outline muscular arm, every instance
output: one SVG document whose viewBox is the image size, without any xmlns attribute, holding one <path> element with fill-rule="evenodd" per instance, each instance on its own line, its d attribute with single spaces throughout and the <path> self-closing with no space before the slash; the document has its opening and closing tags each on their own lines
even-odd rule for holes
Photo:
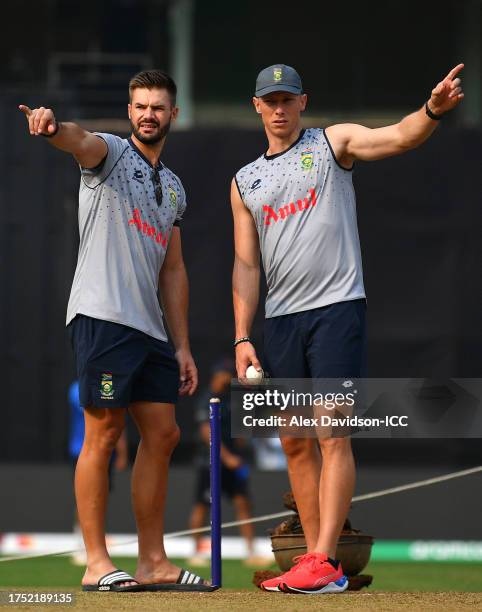
<svg viewBox="0 0 482 612">
<path fill-rule="evenodd" d="M 235 256 L 232 280 L 233 290 L 233 300 L 235 324 L 235 338 L 249 336 L 253 320 L 257 309 L 259 298 L 260 264 L 258 235 L 252 216 L 245 206 L 240 195 L 234 178 L 231 185 L 231 201 L 234 223 Z M 247 367 L 251 362 L 256 368 L 261 367 L 256 357 L 254 349 L 250 343 L 242 343 L 237 346 L 236 353 L 236 364 L 239 377 L 244 377 Z"/>
<path fill-rule="evenodd" d="M 165 258 L 159 276 L 159 287 L 163 309 L 172 339 L 176 349 L 189 349 L 188 330 L 188 311 L 189 291 L 188 280 L 182 254 L 180 228 L 175 226 L 172 231 Z"/>
<path fill-rule="evenodd" d="M 66 122 L 58 123 L 51 109 L 41 107 L 33 110 L 23 104 L 18 107 L 24 113 L 28 121 L 29 131 L 32 136 L 49 136 L 48 140 L 50 144 L 61 150 L 72 154 L 81 166 L 85 168 L 94 168 L 100 164 L 107 154 L 107 146 L 104 140 L 83 129 L 75 123 Z"/>
<path fill-rule="evenodd" d="M 164 261 L 159 274 L 159 288 L 162 307 L 176 352 L 176 357 L 180 365 L 181 393 L 193 394 L 197 386 L 197 371 L 191 355 L 188 333 L 188 313 L 189 291 L 188 280 L 182 254 L 181 236 L 179 227 L 174 226 L 172 232 Z"/>
<path fill-rule="evenodd" d="M 236 338 L 248 336 L 250 332 L 252 323 L 258 306 L 260 273 L 259 246 L 257 233 L 253 218 L 243 203 L 239 194 L 237 186 L 233 180 L 231 188 L 231 200 L 234 222 L 235 255 L 232 282 L 233 282 L 233 299 L 235 323 L 235 332 Z"/>
<path fill-rule="evenodd" d="M 425 104 L 421 109 L 403 118 L 399 123 L 381 128 L 371 129 L 357 124 L 342 124 L 329 127 L 326 132 L 338 160 L 343 166 L 348 167 L 357 159 L 367 161 L 375 160 L 399 154 L 418 146 L 428 139 L 438 125 L 438 121 L 431 119 L 425 111 Z M 436 115 L 440 115 L 454 108 L 463 97 L 460 85 L 461 81 L 456 76 L 464 66 L 459 63 L 434 89 L 428 102 L 429 109 Z"/>
</svg>

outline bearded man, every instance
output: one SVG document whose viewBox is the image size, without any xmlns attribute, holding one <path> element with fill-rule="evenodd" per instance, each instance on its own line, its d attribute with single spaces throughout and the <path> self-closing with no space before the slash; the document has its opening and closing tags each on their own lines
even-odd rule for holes
<svg viewBox="0 0 482 612">
<path fill-rule="evenodd" d="M 180 437 L 175 417 L 175 405 L 179 393 L 192 395 L 197 387 L 197 370 L 191 354 L 188 335 L 188 281 L 182 255 L 180 222 L 186 207 L 186 196 L 179 178 L 161 163 L 160 157 L 171 123 L 178 115 L 175 82 L 166 74 L 156 69 L 139 73 L 130 80 L 128 114 L 133 129 L 130 138 L 124 139 L 111 134 L 91 133 L 74 124 L 57 121 L 52 109 L 19 107 L 26 116 L 31 136 L 45 136 L 54 147 L 72 154 L 80 166 L 79 217 L 80 242 L 78 260 L 68 307 L 67 323 L 77 364 L 81 403 L 85 417 L 85 439 L 76 467 L 75 486 L 78 514 L 87 553 L 87 567 L 82 582 L 83 589 L 99 591 L 166 590 L 209 590 L 209 586 L 199 577 L 175 566 L 167 559 L 163 544 L 164 528 L 163 521 L 170 456 Z M 135 578 L 113 566 L 105 540 L 105 515 L 108 493 L 108 465 L 113 450 L 124 428 L 127 410 L 135 422 L 141 438 L 132 473 L 132 494 L 139 539 L 139 557 Z M 174 346 L 169 342 L 163 323 L 164 312 Z"/>
</svg>

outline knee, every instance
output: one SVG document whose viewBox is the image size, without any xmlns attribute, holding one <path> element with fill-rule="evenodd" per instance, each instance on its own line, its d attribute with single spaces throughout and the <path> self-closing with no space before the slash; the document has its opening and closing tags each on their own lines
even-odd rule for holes
<svg viewBox="0 0 482 612">
<path fill-rule="evenodd" d="M 115 421 L 106 421 L 102 427 L 90 432 L 86 431 L 84 442 L 84 445 L 90 450 L 94 449 L 109 455 L 113 452 L 124 428 L 124 423 L 119 423 Z"/>
<path fill-rule="evenodd" d="M 314 449 L 313 440 L 309 439 L 299 438 L 285 437 L 287 438 L 281 438 L 282 447 L 286 456 L 288 460 L 292 459 L 303 458 L 312 454 Z"/>
<path fill-rule="evenodd" d="M 142 443 L 159 453 L 170 456 L 180 441 L 180 429 L 176 424 L 168 428 L 164 428 L 157 431 L 151 431 L 142 435 Z"/>
<path fill-rule="evenodd" d="M 181 435 L 180 432 L 180 428 L 176 425 L 166 433 L 164 437 L 164 446 L 167 452 L 170 454 L 172 453 L 179 443 Z"/>
<path fill-rule="evenodd" d="M 351 453 L 351 439 L 348 437 L 341 437 L 339 438 L 328 438 L 320 440 L 320 446 L 321 452 L 323 456 L 331 454 L 340 454 Z"/>
</svg>

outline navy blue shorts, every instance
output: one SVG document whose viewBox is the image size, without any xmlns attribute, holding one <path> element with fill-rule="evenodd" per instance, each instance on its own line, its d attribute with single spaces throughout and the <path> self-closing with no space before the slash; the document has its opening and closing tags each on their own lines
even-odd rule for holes
<svg viewBox="0 0 482 612">
<path fill-rule="evenodd" d="M 221 468 L 221 492 L 230 500 L 236 496 L 240 496 L 249 497 L 248 479 L 237 475 L 236 470 L 229 469 L 222 465 Z M 211 476 L 209 467 L 202 467 L 198 470 L 197 477 L 195 499 L 198 504 L 210 505 L 210 498 Z"/>
<path fill-rule="evenodd" d="M 366 299 L 359 299 L 334 304 L 306 311 L 266 319 L 264 330 L 264 368 L 272 378 L 356 378 L 366 376 Z"/>
<path fill-rule="evenodd" d="M 80 405 L 84 407 L 92 406 L 106 408 L 128 407 L 130 403 L 138 401 L 176 403 L 178 397 L 179 379 L 179 368 L 171 345 L 167 342 L 163 342 L 133 328 L 119 324 L 78 314 L 68 326 L 71 341 L 76 361 L 79 383 Z"/>
</svg>

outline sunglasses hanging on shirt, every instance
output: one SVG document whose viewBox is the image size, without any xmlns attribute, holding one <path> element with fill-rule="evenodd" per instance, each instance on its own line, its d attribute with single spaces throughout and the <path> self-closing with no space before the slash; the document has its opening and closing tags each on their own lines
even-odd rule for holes
<svg viewBox="0 0 482 612">
<path fill-rule="evenodd" d="M 154 187 L 154 191 L 156 199 L 157 205 L 161 206 L 163 198 L 162 184 L 160 178 L 159 169 L 157 168 L 152 171 L 151 177 Z"/>
</svg>

